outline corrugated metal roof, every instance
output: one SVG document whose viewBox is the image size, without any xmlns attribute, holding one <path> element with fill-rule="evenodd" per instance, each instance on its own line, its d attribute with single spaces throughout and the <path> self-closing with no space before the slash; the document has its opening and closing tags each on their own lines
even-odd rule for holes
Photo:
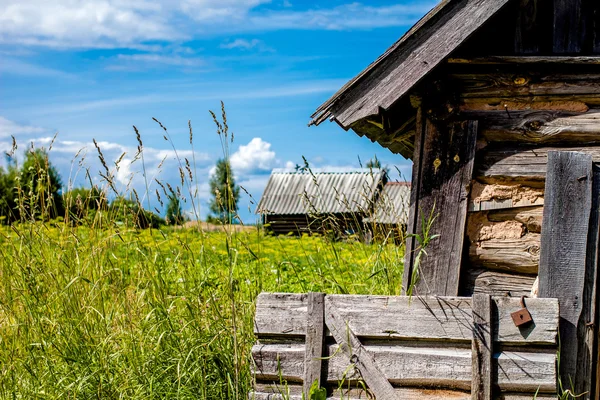
<svg viewBox="0 0 600 400">
<path fill-rule="evenodd" d="M 373 215 L 369 218 L 364 219 L 365 222 L 373 222 L 383 224 L 406 224 L 408 219 L 408 215 L 410 204 L 410 193 L 411 187 L 409 182 L 388 182 L 385 186 L 377 201 Z"/>
<path fill-rule="evenodd" d="M 377 169 L 362 169 L 346 172 L 322 172 L 318 171 L 304 172 L 274 170 L 268 182 L 258 207 L 258 214 L 319 214 L 361 212 L 368 212 L 371 208 L 377 192 L 377 187 L 384 178 L 384 172 Z"/>
</svg>

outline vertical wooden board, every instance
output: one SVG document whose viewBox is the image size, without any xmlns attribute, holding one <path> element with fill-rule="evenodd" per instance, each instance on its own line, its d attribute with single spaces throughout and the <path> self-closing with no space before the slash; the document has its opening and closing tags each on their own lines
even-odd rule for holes
<svg viewBox="0 0 600 400">
<path fill-rule="evenodd" d="M 413 160 L 409 214 L 407 222 L 407 235 L 413 234 L 416 232 L 418 212 L 417 208 L 418 202 L 418 195 L 420 187 L 421 165 L 422 154 L 424 135 L 424 120 L 421 106 L 417 108 L 415 142 Z M 406 240 L 405 256 L 403 276 L 402 284 L 403 294 L 406 294 L 411 280 L 412 270 L 412 266 L 414 255 L 415 239 L 409 235 Z"/>
<path fill-rule="evenodd" d="M 592 202 L 592 159 L 590 155 L 581 153 L 550 151 L 548 155 L 548 162 L 543 219 L 539 274 L 539 297 L 558 298 L 560 306 L 560 341 L 561 345 L 560 366 L 560 375 L 563 383 L 567 384 L 572 379 L 574 383 L 579 379 L 578 358 L 582 356 L 582 350 L 578 344 L 578 327 L 584 314 L 585 308 L 592 306 L 584 302 L 584 288 L 586 284 L 586 268 L 588 241 Z"/>
<path fill-rule="evenodd" d="M 589 4 L 587 0 L 554 0 L 554 36 L 553 51 L 557 54 L 572 54 L 581 53 L 585 45 L 585 41 L 587 36 L 588 22 L 590 18 L 589 12 L 585 13 L 587 4 Z"/>
<path fill-rule="evenodd" d="M 595 2 L 592 12 L 593 16 L 592 51 L 596 55 L 600 54 L 600 2 Z"/>
<path fill-rule="evenodd" d="M 323 350 L 324 338 L 324 305 L 325 293 L 308 293 L 308 299 L 307 320 L 306 329 L 303 389 L 306 399 L 309 399 L 310 388 L 315 381 L 320 388 L 321 382 L 321 371 Z"/>
<path fill-rule="evenodd" d="M 547 7 L 548 0 L 519 0 L 519 5 L 517 9 L 517 16 L 514 45 L 515 54 L 520 55 L 532 55 L 539 54 L 547 49 L 551 49 L 552 26 L 551 7 Z"/>
<path fill-rule="evenodd" d="M 416 219 L 417 233 L 423 234 L 423 221 L 427 222 L 431 215 L 435 218 L 428 236 L 440 235 L 429 243 L 418 267 L 419 279 L 414 290 L 419 295 L 456 296 L 458 292 L 470 184 L 472 179 L 475 149 L 477 136 L 477 121 L 456 122 L 445 125 L 427 120 L 420 163 L 422 168 L 419 178 L 419 187 L 415 204 L 410 206 L 418 213 Z M 420 250 L 415 246 L 410 272 L 413 272 L 416 254 Z"/>
<path fill-rule="evenodd" d="M 492 300 L 490 295 L 486 294 L 474 294 L 472 299 L 473 317 L 472 366 L 472 400 L 493 400 L 493 384 L 492 380 L 493 372 L 492 368 L 493 350 L 493 345 Z"/>
</svg>

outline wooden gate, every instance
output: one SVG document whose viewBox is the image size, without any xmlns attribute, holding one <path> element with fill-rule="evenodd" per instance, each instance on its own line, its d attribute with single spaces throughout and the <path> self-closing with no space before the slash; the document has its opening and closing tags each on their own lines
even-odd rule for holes
<svg viewBox="0 0 600 400">
<path fill-rule="evenodd" d="M 327 399 L 439 399 L 495 399 L 516 400 L 556 398 L 559 308 L 557 299 L 525 299 L 525 305 L 533 319 L 533 323 L 517 328 L 510 314 L 522 308 L 521 299 L 477 294 L 472 298 L 460 297 L 442 297 L 418 298 L 379 296 L 264 293 L 258 296 L 254 329 L 259 342 L 253 347 L 255 390 L 249 397 L 256 400 L 277 399 L 302 399 L 314 382 L 327 389 Z"/>
</svg>

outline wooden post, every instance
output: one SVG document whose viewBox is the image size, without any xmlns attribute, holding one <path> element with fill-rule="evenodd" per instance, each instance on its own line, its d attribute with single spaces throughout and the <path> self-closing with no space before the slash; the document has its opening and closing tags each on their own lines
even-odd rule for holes
<svg viewBox="0 0 600 400">
<path fill-rule="evenodd" d="M 472 400 L 493 400 L 493 384 L 492 379 L 493 373 L 492 369 L 493 347 L 492 301 L 490 295 L 475 293 L 472 299 L 473 325 L 472 358 Z"/>
<path fill-rule="evenodd" d="M 310 391 L 312 384 L 316 381 L 319 386 L 321 385 L 321 372 L 324 337 L 324 305 L 325 293 L 309 293 L 307 298 L 308 302 L 306 324 L 304 369 L 303 392 L 306 399 L 310 399 Z"/>
<path fill-rule="evenodd" d="M 542 229 L 539 275 L 539 297 L 558 298 L 560 306 L 560 342 L 561 346 L 559 375 L 564 389 L 573 389 L 578 395 L 587 392 L 584 398 L 591 398 L 592 362 L 593 347 L 590 349 L 586 326 L 590 321 L 585 319 L 593 309 L 589 286 L 594 284 L 589 278 L 591 268 L 596 269 L 595 257 L 587 257 L 590 252 L 596 254 L 597 218 L 592 218 L 592 188 L 593 184 L 592 157 L 585 153 L 549 151 Z M 590 223 L 592 219 L 595 232 L 590 232 Z M 569 387 L 572 380 L 574 388 Z"/>
<path fill-rule="evenodd" d="M 413 177 L 408 233 L 422 234 L 422 221 L 426 222 L 430 216 L 436 217 L 429 235 L 440 235 L 429 244 L 418 268 L 420 277 L 416 285 L 416 294 L 423 295 L 456 296 L 458 293 L 469 193 L 472 177 L 478 124 L 476 120 L 450 123 L 436 122 L 426 119 L 424 128 L 420 127 L 419 118 L 424 118 L 419 114 L 417 121 L 417 138 L 420 130 L 424 129 L 422 140 L 416 142 L 415 156 L 420 155 L 415 161 L 417 176 Z M 420 248 L 411 240 L 407 247 L 407 251 L 403 283 L 404 292 L 407 292 L 415 267 L 415 258 Z"/>
</svg>

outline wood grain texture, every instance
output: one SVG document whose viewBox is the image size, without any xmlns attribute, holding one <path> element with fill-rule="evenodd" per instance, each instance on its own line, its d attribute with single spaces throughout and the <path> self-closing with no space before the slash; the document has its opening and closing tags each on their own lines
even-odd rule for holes
<svg viewBox="0 0 600 400">
<path fill-rule="evenodd" d="M 596 56 L 493 56 L 489 57 L 485 57 L 466 59 L 468 58 L 447 58 L 447 64 L 470 65 L 523 65 L 540 64 L 563 65 L 600 65 L 600 57 Z M 520 0 L 527 2 L 532 3 L 532 0 Z"/>
<path fill-rule="evenodd" d="M 351 359 L 343 346 L 333 344 L 326 346 L 328 355 L 326 381 L 329 386 L 343 380 L 347 383 L 354 383 L 362 378 L 378 398 L 391 399 L 390 397 L 380 397 L 365 372 L 375 367 L 382 377 L 382 384 L 390 382 L 395 386 L 427 389 L 438 388 L 461 390 L 470 390 L 472 383 L 472 352 L 470 348 L 447 347 L 435 347 L 429 342 L 420 347 L 418 343 L 409 346 L 391 343 L 353 347 L 351 352 L 357 356 Z M 498 385 L 501 391 L 533 394 L 540 388 L 540 393 L 551 393 L 556 391 L 556 354 L 552 352 L 499 351 L 494 353 L 492 362 L 498 365 L 499 374 L 489 384 Z M 270 344 L 253 346 L 253 355 L 256 365 L 255 377 L 259 381 L 270 381 L 277 380 L 281 377 L 289 382 L 301 383 L 303 371 L 302 363 L 304 346 L 300 344 Z M 372 359 L 373 364 L 368 370 L 361 361 L 367 353 Z"/>
<path fill-rule="evenodd" d="M 548 151 L 576 151 L 592 155 L 593 162 L 600 162 L 600 146 L 594 145 L 582 145 L 578 147 L 524 147 L 507 145 L 500 147 L 489 147 L 483 150 L 478 154 L 475 173 L 475 177 L 480 180 L 486 182 L 498 181 L 519 182 L 541 182 L 545 181 L 546 175 Z M 600 136 L 600 124 L 599 126 L 599 134 Z"/>
<path fill-rule="evenodd" d="M 471 299 L 466 297 L 424 298 L 397 296 L 328 295 L 326 298 L 334 305 L 343 320 L 348 321 L 350 329 L 360 338 L 387 340 L 440 340 L 470 343 L 472 338 L 470 327 L 472 326 Z M 519 298 L 493 297 L 498 314 L 498 326 L 494 331 L 494 340 L 504 345 L 555 345 L 557 336 L 558 314 L 558 302 L 551 299 L 528 299 L 528 308 L 536 322 L 535 327 L 525 335 L 513 324 L 510 313 L 520 309 Z M 255 334 L 260 338 L 271 338 L 285 336 L 305 336 L 307 307 L 306 294 L 261 293 L 257 298 L 255 325 Z M 332 336 L 327 330 L 325 335 Z"/>
<path fill-rule="evenodd" d="M 493 239 L 471 243 L 469 247 L 469 262 L 472 267 L 484 267 L 487 269 L 523 274 L 537 275 L 540 261 L 541 238 L 539 234 L 533 233 L 529 233 L 520 238 L 498 239 Z"/>
<path fill-rule="evenodd" d="M 472 178 L 477 130 L 477 122 L 467 121 L 446 126 L 427 120 L 423 145 L 421 165 L 416 203 L 410 205 L 416 215 L 416 232 L 422 233 L 422 221 L 427 221 L 430 215 L 436 216 L 430 234 L 440 236 L 432 240 L 426 250 L 428 255 L 422 258 L 418 267 L 419 279 L 416 285 L 415 292 L 420 295 L 428 295 L 453 296 L 458 294 L 461 263 L 470 185 Z M 411 274 L 414 270 L 414 255 L 409 269 Z M 419 251 L 415 247 L 414 252 Z"/>
<path fill-rule="evenodd" d="M 378 399 L 399 400 L 396 393 L 388 380 L 390 375 L 382 372 L 381 368 L 382 364 L 377 362 L 375 357 L 374 351 L 368 350 L 363 346 L 349 326 L 348 321 L 341 318 L 339 312 L 333 303 L 327 298 L 325 301 L 325 321 L 326 325 L 339 346 L 348 365 L 352 364 L 360 373 L 360 376 Z M 344 379 L 343 373 L 337 376 L 335 380 L 339 381 Z M 378 354 L 379 362 L 384 356 L 384 354 Z M 329 371 L 333 370 L 330 358 Z M 336 354 L 336 351 L 330 354 Z"/>
<path fill-rule="evenodd" d="M 308 306 L 307 311 L 305 341 L 305 349 L 304 368 L 303 383 L 304 393 L 307 399 L 309 399 L 310 389 L 315 381 L 320 388 L 321 380 L 322 354 L 324 343 L 324 333 L 325 329 L 324 318 L 325 310 L 324 305 L 325 293 L 309 293 L 307 297 Z"/>
<path fill-rule="evenodd" d="M 535 233 L 541 233 L 541 229 L 543 220 L 543 206 L 535 206 L 531 207 L 514 208 L 510 209 L 489 211 L 487 215 L 487 219 L 492 222 L 516 221 L 524 224 L 528 232 Z"/>
<path fill-rule="evenodd" d="M 591 144 L 600 142 L 600 111 L 595 108 L 585 113 L 579 113 L 559 111 L 514 111 L 490 112 L 485 120 L 481 120 L 481 137 L 490 143 L 494 142 L 537 143 L 559 143 L 563 146 L 570 144 L 581 144 L 586 143 Z"/>
<path fill-rule="evenodd" d="M 522 275 L 492 271 L 484 269 L 473 269 L 469 268 L 464 271 L 461 286 L 461 295 L 468 296 L 478 293 L 482 293 L 497 296 L 504 296 L 509 295 L 514 297 L 529 296 L 536 277 L 531 275 Z"/>
<path fill-rule="evenodd" d="M 379 59 L 370 71 L 349 87 L 334 96 L 336 100 L 331 107 L 331 113 L 342 126 L 347 127 L 358 120 L 378 113 L 379 108 L 387 109 L 439 64 L 486 21 L 508 3 L 508 0 L 458 0 L 453 2 L 448 2 L 442 13 L 416 33 L 405 39 L 402 43 Z"/>
<path fill-rule="evenodd" d="M 491 296 L 487 294 L 474 294 L 472 299 L 473 319 L 472 364 L 472 377 L 471 388 L 472 400 L 493 400 L 492 360 L 494 352 L 493 341 L 492 303 Z"/>
<path fill-rule="evenodd" d="M 560 372 L 563 382 L 577 381 L 579 372 L 577 359 L 581 356 L 581 350 L 578 345 L 578 326 L 586 305 L 583 301 L 584 296 L 586 256 L 592 201 L 592 157 L 587 154 L 572 152 L 558 152 L 550 151 L 548 155 L 548 169 L 546 181 L 544 215 L 544 224 L 542 228 L 540 267 L 539 268 L 539 296 L 557 298 L 560 303 L 560 335 L 561 341 Z"/>
</svg>

